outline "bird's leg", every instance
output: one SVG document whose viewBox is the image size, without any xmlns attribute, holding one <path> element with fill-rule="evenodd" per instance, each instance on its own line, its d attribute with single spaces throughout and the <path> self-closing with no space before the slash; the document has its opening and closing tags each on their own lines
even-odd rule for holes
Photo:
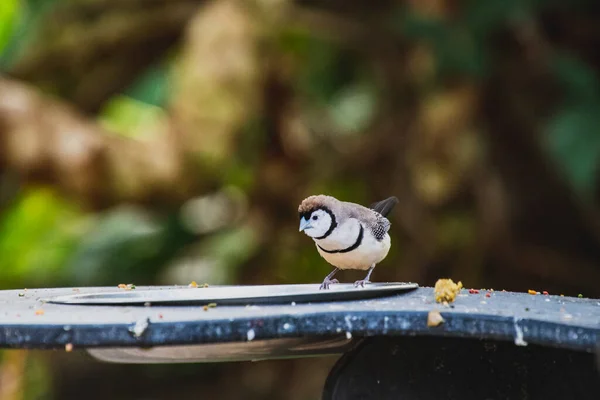
<svg viewBox="0 0 600 400">
<path fill-rule="evenodd" d="M 355 287 L 361 286 L 364 287 L 365 283 L 370 283 L 370 277 L 376 265 L 377 264 L 373 264 L 369 269 L 369 270 L 365 279 L 356 281 L 354 284 Z"/>
<path fill-rule="evenodd" d="M 330 274 L 326 276 L 322 283 L 320 287 L 320 291 L 322 289 L 329 289 L 330 284 L 338 283 L 340 282 L 336 279 L 331 279 L 339 270 L 339 268 L 335 268 Z"/>
</svg>

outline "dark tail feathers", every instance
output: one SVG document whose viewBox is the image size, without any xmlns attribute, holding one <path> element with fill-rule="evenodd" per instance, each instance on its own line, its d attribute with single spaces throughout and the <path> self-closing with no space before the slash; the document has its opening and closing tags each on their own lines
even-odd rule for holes
<svg viewBox="0 0 600 400">
<path fill-rule="evenodd" d="M 386 216 L 391 212 L 394 207 L 400 201 L 394 196 L 393 196 L 384 200 L 374 203 L 369 207 L 384 216 Z"/>
</svg>

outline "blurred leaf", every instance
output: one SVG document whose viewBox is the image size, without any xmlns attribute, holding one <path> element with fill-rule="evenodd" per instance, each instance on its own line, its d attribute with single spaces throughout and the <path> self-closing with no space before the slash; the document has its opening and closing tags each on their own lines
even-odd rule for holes
<svg viewBox="0 0 600 400">
<path fill-rule="evenodd" d="M 2 0 L 0 3 L 0 53 L 1 55 L 5 47 L 8 43 L 14 31 L 14 28 L 21 9 L 19 0 Z"/>
<path fill-rule="evenodd" d="M 151 136 L 157 126 L 168 117 L 162 108 L 125 96 L 116 96 L 109 101 L 100 114 L 99 121 L 106 129 L 113 132 L 117 132 L 126 137 L 141 138 L 146 136 Z"/>
<path fill-rule="evenodd" d="M 133 275 L 132 269 L 143 268 L 144 263 L 154 259 L 160 254 L 164 239 L 164 231 L 159 223 L 140 210 L 128 208 L 121 208 L 109 212 L 101 216 L 90 232 L 85 236 L 69 261 L 67 268 L 72 275 L 74 282 L 79 285 L 93 285 L 127 283 L 131 282 L 116 282 L 119 278 L 123 279 Z"/>
<path fill-rule="evenodd" d="M 466 27 L 459 24 L 452 24 L 444 20 L 439 19 L 427 18 L 415 13 L 405 13 L 401 19 L 401 31 L 403 35 L 411 39 L 422 40 L 429 44 L 433 49 L 436 61 L 437 71 L 440 76 L 459 74 L 474 77 L 478 77 L 484 75 L 486 59 L 483 42 L 471 34 Z"/>
<path fill-rule="evenodd" d="M 551 65 L 558 80 L 562 85 L 566 95 L 565 101 L 570 102 L 581 102 L 594 101 L 599 98 L 599 91 L 600 87 L 596 73 L 593 69 L 580 59 L 576 57 L 563 53 L 559 53 L 553 57 Z"/>
<path fill-rule="evenodd" d="M 48 393 L 52 393 L 52 370 L 53 366 L 46 357 L 47 355 L 40 352 L 33 352 L 29 351 L 26 362 L 24 378 L 24 395 L 23 400 L 35 400 L 48 399 Z"/>
<path fill-rule="evenodd" d="M 565 94 L 563 102 L 566 107 L 549 121 L 547 127 L 547 144 L 548 150 L 559 166 L 574 189 L 582 196 L 590 196 L 594 190 L 596 176 L 600 162 L 600 84 L 594 70 L 579 58 L 565 53 L 558 53 L 553 57 L 551 65 L 559 82 L 562 86 Z"/>
<path fill-rule="evenodd" d="M 164 64 L 154 65 L 150 67 L 123 93 L 130 98 L 147 104 L 159 107 L 164 107 L 168 99 L 169 88 L 169 79 L 168 66 Z"/>
<path fill-rule="evenodd" d="M 18 200 L 14 206 L 6 211 L 0 221 L 0 281 L 4 285 L 24 285 L 31 287 L 38 285 L 47 285 L 59 280 L 65 263 L 79 239 L 81 232 L 81 216 L 75 209 L 48 189 L 35 189 L 26 193 Z"/>
<path fill-rule="evenodd" d="M 340 91 L 333 100 L 329 110 L 331 116 L 334 123 L 342 132 L 353 134 L 363 131 L 371 122 L 374 116 L 377 104 L 377 94 L 372 86 L 365 84 L 360 85 L 356 84 L 347 87 Z"/>
<path fill-rule="evenodd" d="M 258 242 L 254 230 L 249 226 L 242 226 L 238 228 L 225 231 L 206 239 L 202 245 L 205 255 L 216 260 L 224 267 L 229 270 L 234 270 L 250 257 L 253 255 L 258 246 Z"/>
<path fill-rule="evenodd" d="M 7 68 L 19 57 L 19 52 L 26 48 L 28 43 L 35 35 L 38 25 L 42 18 L 59 0 L 0 0 L 0 68 Z M 4 25 L 3 13 L 11 14 L 10 4 L 14 4 L 16 8 L 15 14 L 11 22 L 13 25 Z M 5 30 L 9 33 L 4 37 Z M 10 11 L 3 11 L 3 7 Z M 6 42 L 3 41 L 3 36 L 6 40 Z"/>
<path fill-rule="evenodd" d="M 551 119 L 547 127 L 548 150 L 554 158 L 570 183 L 576 191 L 585 196 L 592 194 L 600 160 L 600 101 L 587 105 L 575 106 L 564 110 Z"/>
<path fill-rule="evenodd" d="M 503 25 L 509 24 L 525 17 L 531 14 L 534 4 L 539 3 L 539 0 L 489 0 L 485 1 L 473 0 L 469 0 L 465 6 L 464 24 L 477 36 L 484 36 Z"/>
<path fill-rule="evenodd" d="M 65 274 L 69 277 L 71 285 L 115 285 L 121 283 L 153 284 L 157 275 L 180 250 L 196 239 L 195 235 L 187 231 L 180 223 L 178 213 L 174 212 L 164 217 L 156 218 L 143 210 L 131 207 L 121 207 L 99 215 L 93 227 L 85 236 L 73 252 L 65 268 Z"/>
<path fill-rule="evenodd" d="M 283 50 L 294 54 L 298 61 L 298 77 L 296 83 L 296 89 L 307 96 L 311 102 L 315 102 L 319 105 L 325 105 L 331 101 L 342 88 L 355 81 L 359 69 L 358 56 L 349 51 L 345 51 L 335 44 L 317 37 L 306 31 L 296 29 L 284 31 L 281 39 Z"/>
</svg>

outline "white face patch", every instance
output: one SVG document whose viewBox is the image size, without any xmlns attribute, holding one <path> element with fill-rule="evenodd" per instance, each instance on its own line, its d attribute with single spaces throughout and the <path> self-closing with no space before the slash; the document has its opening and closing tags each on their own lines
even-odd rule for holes
<svg viewBox="0 0 600 400">
<path fill-rule="evenodd" d="M 304 230 L 305 234 L 309 236 L 314 238 L 318 238 L 323 236 L 327 233 L 330 228 L 332 224 L 332 218 L 329 213 L 323 210 L 316 210 L 310 215 L 308 220 L 310 224 L 308 228 Z"/>
</svg>

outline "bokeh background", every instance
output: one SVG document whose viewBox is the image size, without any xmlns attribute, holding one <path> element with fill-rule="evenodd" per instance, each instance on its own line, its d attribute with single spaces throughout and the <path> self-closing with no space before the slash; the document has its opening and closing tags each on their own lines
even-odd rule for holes
<svg viewBox="0 0 600 400">
<path fill-rule="evenodd" d="M 0 0 L 0 288 L 136 284 L 319 283 L 330 270 L 309 239 L 297 231 L 297 206 L 304 197 L 322 192 L 365 205 L 395 194 L 401 201 L 391 216 L 393 247 L 387 259 L 374 271 L 373 280 L 415 281 L 430 286 L 441 276 L 461 280 L 466 287 L 525 291 L 529 289 L 589 297 L 600 297 L 600 182 L 597 175 L 600 156 L 600 3 L 593 0 L 379 0 Z M 206 365 L 126 366 L 101 364 L 81 353 L 5 351 L 0 352 L 0 397 L 4 399 L 69 399 L 84 394 L 87 399 L 168 399 L 172 398 L 317 399 L 334 358 Z M 362 278 L 362 273 L 345 272 L 339 276 L 347 282 Z"/>
</svg>

